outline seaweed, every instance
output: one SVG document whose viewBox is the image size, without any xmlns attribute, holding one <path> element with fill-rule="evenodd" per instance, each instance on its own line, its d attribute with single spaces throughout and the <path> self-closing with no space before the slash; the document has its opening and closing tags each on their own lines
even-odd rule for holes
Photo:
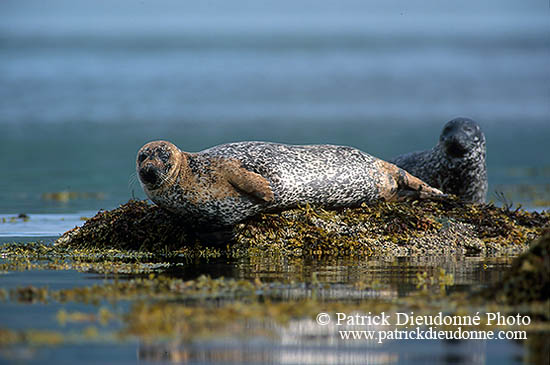
<svg viewBox="0 0 550 365">
<path fill-rule="evenodd" d="M 476 294 L 484 299 L 488 299 L 502 303 L 514 305 L 524 303 L 538 301 L 550 301 L 550 228 L 547 228 L 541 237 L 534 241 L 528 251 L 525 252 L 514 260 L 510 269 L 501 281 L 495 285 Z M 548 318 L 550 318 L 550 304 L 548 310 Z"/>
<path fill-rule="evenodd" d="M 398 202 L 392 203 L 382 202 L 372 205 L 364 204 L 358 207 L 333 210 L 307 205 L 276 213 L 262 214 L 225 231 L 209 231 L 203 227 L 201 231 L 186 224 L 184 219 L 147 202 L 132 200 L 111 211 L 102 211 L 79 227 L 67 231 L 55 244 L 68 247 L 128 249 L 153 252 L 161 250 L 194 252 L 205 247 L 226 247 L 225 254 L 236 256 L 254 256 L 259 250 L 289 256 L 363 257 L 378 254 L 399 256 L 413 254 L 444 253 L 464 253 L 492 251 L 518 253 L 524 251 L 528 243 L 540 235 L 544 226 L 550 223 L 550 211 L 530 212 L 520 209 L 512 210 L 488 204 L 470 204 L 451 197 L 446 199 Z"/>
<path fill-rule="evenodd" d="M 110 211 L 100 211 L 93 217 L 85 221 L 83 227 L 77 227 L 65 233 L 56 243 L 67 244 L 73 247 L 88 248 L 110 248 L 144 250 L 152 251 L 169 247 L 178 247 L 190 244 L 185 228 L 182 229 L 183 222 L 175 216 L 155 206 L 150 205 L 144 201 L 131 200 L 127 203 Z"/>
</svg>

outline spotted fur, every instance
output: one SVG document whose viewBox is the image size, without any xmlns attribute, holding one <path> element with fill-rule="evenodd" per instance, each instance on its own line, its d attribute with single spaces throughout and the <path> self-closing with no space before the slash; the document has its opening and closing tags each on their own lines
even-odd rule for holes
<svg viewBox="0 0 550 365">
<path fill-rule="evenodd" d="M 186 217 L 194 222 L 220 226 L 231 225 L 262 212 L 285 209 L 308 203 L 332 208 L 354 206 L 379 200 L 395 200 L 403 196 L 402 191 L 421 192 L 421 197 L 442 193 L 393 165 L 351 147 L 327 145 L 292 145 L 264 142 L 239 142 L 220 145 L 197 153 L 182 152 L 169 142 L 157 141 L 146 145 L 139 151 L 149 148 L 151 157 L 137 161 L 138 176 L 147 195 L 158 205 Z M 159 149 L 175 151 L 171 159 L 173 170 L 167 172 L 159 166 L 163 178 L 159 186 L 151 186 L 141 180 L 141 171 L 154 162 L 158 162 L 158 153 L 151 152 Z"/>
<path fill-rule="evenodd" d="M 390 161 L 400 167 L 434 187 L 441 189 L 444 193 L 454 194 L 466 201 L 481 203 L 485 202 L 488 186 L 486 166 L 486 142 L 485 137 L 478 123 L 468 118 L 457 118 L 448 122 L 444 127 L 437 145 L 429 150 L 405 154 L 396 157 Z"/>
</svg>

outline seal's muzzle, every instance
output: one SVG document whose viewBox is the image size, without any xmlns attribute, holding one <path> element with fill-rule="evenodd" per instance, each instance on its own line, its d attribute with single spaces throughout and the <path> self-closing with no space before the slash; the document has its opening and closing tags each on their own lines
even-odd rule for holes
<svg viewBox="0 0 550 365">
<path fill-rule="evenodd" d="M 147 185 L 154 186 L 158 183 L 159 180 L 158 169 L 150 163 L 139 169 L 139 176 L 142 182 Z"/>
<path fill-rule="evenodd" d="M 468 151 L 467 142 L 460 136 L 454 135 L 449 137 L 444 140 L 444 147 L 447 154 L 452 157 L 457 158 L 463 157 Z"/>
</svg>

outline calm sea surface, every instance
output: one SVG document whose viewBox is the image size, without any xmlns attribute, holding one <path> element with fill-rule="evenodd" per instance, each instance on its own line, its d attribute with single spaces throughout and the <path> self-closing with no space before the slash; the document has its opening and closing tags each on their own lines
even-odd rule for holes
<svg viewBox="0 0 550 365">
<path fill-rule="evenodd" d="M 198 151 L 219 143 L 244 140 L 260 140 L 299 144 L 322 143 L 352 145 L 385 160 L 402 153 L 430 148 L 436 143 L 443 124 L 456 116 L 468 116 L 480 122 L 487 138 L 490 191 L 488 200 L 497 200 L 493 192 L 502 190 L 509 201 L 534 209 L 548 209 L 550 202 L 550 13 L 548 0 L 532 1 L 280 1 L 79 1 L 69 0 L 25 1 L 5 0 L 0 2 L 0 221 L 0 236 L 4 242 L 57 236 L 100 209 L 111 209 L 133 197 L 145 197 L 138 184 L 131 184 L 136 152 L 144 143 L 156 139 L 170 140 L 186 151 Z M 106 346 L 95 360 L 122 359 L 135 355 L 135 345 Z M 80 284 L 86 274 L 74 273 L 45 275 L 46 282 Z M 495 361 L 515 359 L 518 349 L 494 344 L 489 347 Z M 31 273 L 11 275 L 10 285 L 34 282 Z M 65 191 L 77 193 L 73 199 L 52 199 L 52 193 Z M 22 313 L 18 305 L 1 303 L 7 313 Z M 37 359 L 60 363 L 57 355 L 47 352 Z M 28 222 L 9 220 L 20 212 L 30 215 Z M 63 359 L 70 363 L 77 352 L 64 352 Z M 49 308 L 33 307 L 38 316 Z M 405 349 L 392 348 L 402 356 Z M 350 355 L 347 364 L 359 359 Z"/>
<path fill-rule="evenodd" d="M 1 1 L 0 11 L 0 214 L 74 212 L 114 207 L 133 196 L 144 197 L 139 185 L 128 186 L 138 148 L 150 139 L 168 139 L 187 151 L 197 151 L 219 143 L 243 140 L 263 140 L 293 143 L 327 143 L 352 145 L 381 158 L 434 146 L 444 123 L 457 115 L 469 116 L 480 122 L 487 136 L 489 177 L 492 191 L 500 184 L 540 184 L 544 191 L 550 181 L 550 12 L 547 1 L 510 1 L 422 2 L 308 1 L 228 2 L 76 1 Z M 42 199 L 44 193 L 64 190 L 103 193 L 104 200 L 80 199 L 62 203 Z M 513 197 L 514 204 L 526 199 Z"/>
</svg>

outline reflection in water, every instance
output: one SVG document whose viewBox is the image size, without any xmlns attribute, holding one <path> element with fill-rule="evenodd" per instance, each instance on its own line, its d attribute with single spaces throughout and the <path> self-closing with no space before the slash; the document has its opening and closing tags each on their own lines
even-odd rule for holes
<svg viewBox="0 0 550 365">
<path fill-rule="evenodd" d="M 324 291 L 316 293 L 331 298 L 352 299 L 350 291 L 342 292 L 342 288 L 339 284 L 360 288 L 374 288 L 376 293 L 371 293 L 368 297 L 379 295 L 386 297 L 390 294 L 397 297 L 404 297 L 417 290 L 417 275 L 425 272 L 430 276 L 438 275 L 441 269 L 453 276 L 453 286 L 448 289 L 452 291 L 461 291 L 484 286 L 498 281 L 509 267 L 512 257 L 448 256 L 433 256 L 425 257 L 372 257 L 361 259 L 340 258 L 334 259 L 325 258 L 319 260 L 308 258 L 265 257 L 261 256 L 234 261 L 228 260 L 218 260 L 200 261 L 177 270 L 169 270 L 164 274 L 187 279 L 193 279 L 201 275 L 232 277 L 237 279 L 252 280 L 259 279 L 263 282 L 304 283 L 302 288 L 289 288 L 284 295 L 285 299 L 302 298 L 312 289 L 306 284 L 318 282 L 331 285 Z"/>
<path fill-rule="evenodd" d="M 278 326 L 271 323 L 264 324 L 265 329 L 271 331 L 272 335 L 268 338 L 239 339 L 229 338 L 214 341 L 192 342 L 188 343 L 175 341 L 154 344 L 140 343 L 138 354 L 140 360 L 155 362 L 194 363 L 243 363 L 304 364 L 387 364 L 410 363 L 423 364 L 430 363 L 453 364 L 482 364 L 486 363 L 487 341 L 421 341 L 422 343 L 411 341 L 390 341 L 380 344 L 373 340 L 345 341 L 338 338 L 336 326 L 320 326 L 313 320 L 292 320 L 287 326 Z M 520 347 L 508 346 L 502 353 L 503 358 L 511 358 L 520 354 Z M 364 330 L 376 330 L 371 326 L 366 326 Z"/>
<path fill-rule="evenodd" d="M 253 363 L 296 364 L 378 364 L 409 363 L 482 364 L 486 362 L 488 353 L 488 341 L 387 340 L 380 343 L 376 339 L 343 340 L 338 331 L 351 329 L 368 331 L 389 330 L 379 326 L 336 326 L 333 322 L 325 326 L 319 325 L 314 318 L 304 318 L 303 314 L 284 322 L 266 318 L 281 315 L 276 305 L 267 309 L 265 315 L 250 320 L 249 313 L 256 310 L 252 304 L 248 304 L 248 310 L 237 311 L 223 310 L 224 302 L 219 302 L 211 316 L 218 316 L 219 323 L 212 324 L 210 320 L 201 319 L 210 325 L 211 333 L 201 336 L 189 336 L 183 333 L 167 342 L 141 340 L 139 348 L 139 359 L 151 361 L 190 363 Z M 328 260 L 318 260 L 259 258 L 233 263 L 232 276 L 247 280 L 259 279 L 266 283 L 273 282 L 272 291 L 266 298 L 297 306 L 308 306 L 303 300 L 315 300 L 319 306 L 342 303 L 356 303 L 364 312 L 371 310 L 378 314 L 385 308 L 379 306 L 380 300 L 387 303 L 406 297 L 418 291 L 416 275 L 428 271 L 430 277 L 442 269 L 454 275 L 454 283 L 447 291 L 462 291 L 473 286 L 483 286 L 498 280 L 509 265 L 511 258 L 449 257 L 434 256 L 425 258 L 371 258 L 362 261 L 342 259 Z M 520 356 L 523 350 L 518 346 L 510 346 L 508 341 L 491 342 L 491 348 L 499 348 L 489 355 L 507 360 Z M 188 304 L 156 303 L 176 321 L 178 310 L 183 310 Z M 427 290 L 438 293 L 442 288 L 435 284 Z M 196 319 L 202 316 L 210 316 L 202 312 L 190 315 Z M 129 318 L 143 318 L 140 314 L 133 313 Z M 149 308 L 146 313 L 160 309 Z M 191 326 L 186 328 L 195 334 Z M 222 272 L 227 273 L 221 264 Z M 282 281 L 290 284 L 280 285 Z"/>
<path fill-rule="evenodd" d="M 393 364 L 398 362 L 398 356 L 382 352 L 351 351 L 339 352 L 329 348 L 321 347 L 309 347 L 283 348 L 274 346 L 264 347 L 247 344 L 231 346 L 194 347 L 162 346 L 140 346 L 139 355 L 139 360 L 181 363 L 217 363 L 215 362 L 242 364 L 248 363 L 285 364 Z"/>
<path fill-rule="evenodd" d="M 342 339 L 341 330 L 377 331 L 390 330 L 394 327 L 358 326 L 335 326 L 334 313 L 387 314 L 413 311 L 418 315 L 434 315 L 441 310 L 465 314 L 486 309 L 473 306 L 465 294 L 472 288 L 487 286 L 498 281 L 509 266 L 511 258 L 487 257 L 437 256 L 422 258 L 398 258 L 374 257 L 363 259 L 310 259 L 255 256 L 247 259 L 198 259 L 183 263 L 178 256 L 141 258 L 120 254 L 110 262 L 102 256 L 98 268 L 117 267 L 123 264 L 136 265 L 137 277 L 127 274 L 84 274 L 71 271 L 70 266 L 55 266 L 49 259 L 32 269 L 21 272 L 14 270 L 3 280 L 4 301 L 0 301 L 0 341 L 22 343 L 21 347 L 50 344 L 48 338 L 57 337 L 56 351 L 60 357 L 74 350 L 76 344 L 104 341 L 119 350 L 137 339 L 140 359 L 153 362 L 208 363 L 347 364 L 412 363 L 484 363 L 487 357 L 508 361 L 519 356 L 537 357 L 540 348 L 548 348 L 548 339 L 524 350 L 508 341 L 450 341 L 388 339 L 379 343 L 376 338 Z M 320 312 L 331 313 L 332 321 L 327 325 L 319 325 L 315 318 Z M 81 270 L 92 267 L 93 257 L 75 257 Z M 21 358 L 12 348 L 0 351 L 2 358 Z M 158 268 L 150 277 L 139 270 L 140 265 Z M 22 320 L 19 314 L 23 304 L 29 320 Z M 18 260 L 18 256 L 5 255 L 0 261 Z M 219 279 L 196 277 L 207 273 Z M 43 328 L 51 332 L 37 333 L 35 328 Z M 37 354 L 37 361 L 44 356 Z"/>
</svg>

